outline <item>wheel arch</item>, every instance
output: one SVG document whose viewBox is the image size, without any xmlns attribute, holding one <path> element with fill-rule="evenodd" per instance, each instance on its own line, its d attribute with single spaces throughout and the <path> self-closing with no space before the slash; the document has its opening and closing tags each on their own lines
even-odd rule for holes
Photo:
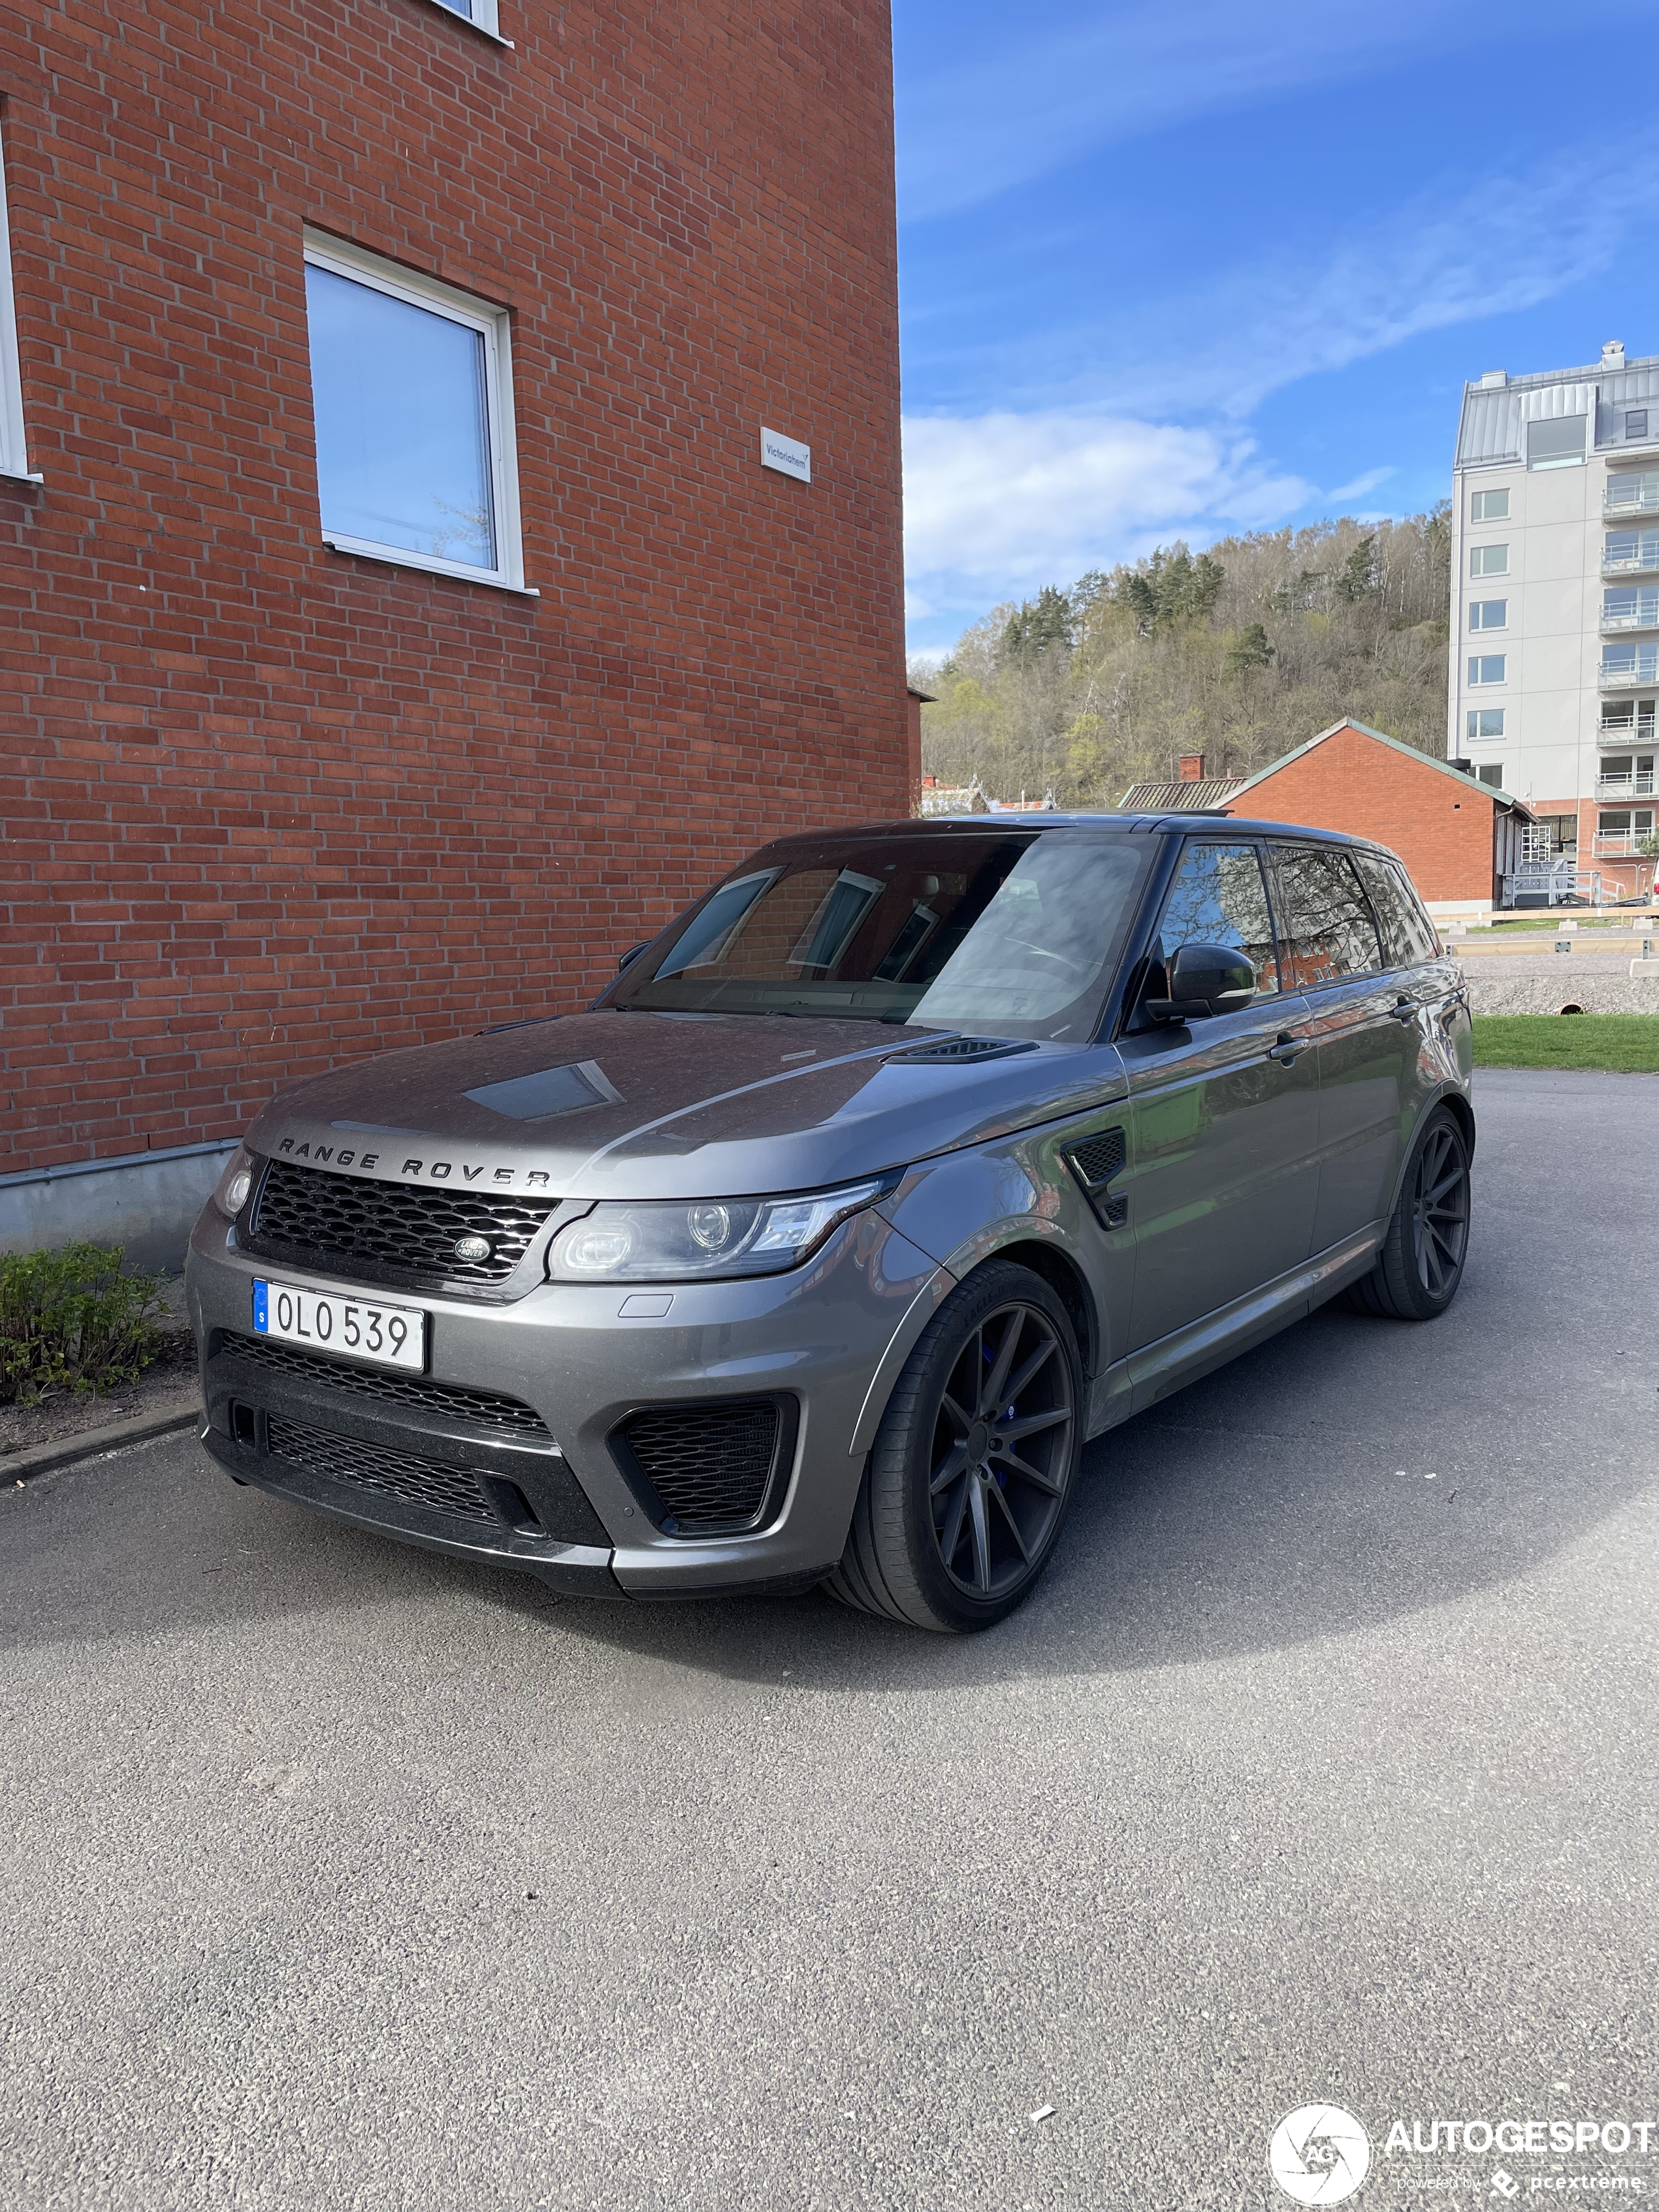
<svg viewBox="0 0 1659 2212">
<path fill-rule="evenodd" d="M 959 1255 L 939 1267 L 896 1330 L 873 1375 L 849 1443 L 849 1454 L 859 1456 L 869 1451 L 898 1377 L 932 1316 L 945 1299 L 987 1266 L 1005 1260 L 1024 1266 L 1048 1285 L 1063 1304 L 1077 1340 L 1085 1388 L 1098 1370 L 1105 1336 L 1084 1268 L 1054 1237 L 1016 1233 L 1006 1241 L 974 1251 L 970 1265 Z"/>
<path fill-rule="evenodd" d="M 1050 1285 L 1064 1306 L 1076 1337 L 1085 1383 L 1098 1372 L 1102 1331 L 1093 1295 L 1080 1267 L 1057 1241 L 1025 1237 L 999 1246 L 979 1263 L 981 1267 L 997 1261 L 1010 1261 L 1024 1267 Z M 977 1267 L 962 1279 L 970 1280 Z"/>
<path fill-rule="evenodd" d="M 1430 1103 L 1425 1115 L 1443 1105 L 1450 1109 L 1460 1123 L 1471 1163 L 1474 1157 L 1476 1143 L 1476 1126 L 1472 1107 L 1468 1100 L 1460 1090 L 1449 1086 Z"/>
<path fill-rule="evenodd" d="M 1426 1098 L 1411 1129 L 1410 1136 L 1402 1151 L 1387 1211 L 1382 1218 L 1385 1228 L 1400 1200 L 1415 1149 L 1427 1122 L 1443 1106 L 1452 1113 L 1463 1136 L 1470 1161 L 1474 1158 L 1475 1121 L 1472 1106 L 1462 1091 L 1448 1083 Z"/>
</svg>

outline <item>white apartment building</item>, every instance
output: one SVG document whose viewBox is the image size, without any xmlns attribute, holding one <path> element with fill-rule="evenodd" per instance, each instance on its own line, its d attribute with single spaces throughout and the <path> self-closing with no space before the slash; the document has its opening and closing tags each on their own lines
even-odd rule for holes
<svg viewBox="0 0 1659 2212">
<path fill-rule="evenodd" d="M 1648 889 L 1655 870 L 1640 848 L 1655 836 L 1656 700 L 1659 700 L 1659 356 L 1626 362 L 1622 343 L 1612 343 L 1595 366 L 1518 377 L 1495 371 L 1465 386 L 1454 470 L 1449 757 L 1528 805 L 1581 873 L 1600 872 L 1607 896 Z"/>
</svg>

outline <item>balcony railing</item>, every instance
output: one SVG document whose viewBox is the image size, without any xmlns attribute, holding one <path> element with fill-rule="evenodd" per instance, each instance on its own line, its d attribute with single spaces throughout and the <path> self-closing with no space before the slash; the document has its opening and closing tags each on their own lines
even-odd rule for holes
<svg viewBox="0 0 1659 2212">
<path fill-rule="evenodd" d="M 1621 775 L 1604 775 L 1598 777 L 1595 785 L 1595 796 L 1602 800 L 1631 799 L 1654 797 L 1656 790 L 1656 779 L 1652 771 L 1628 773 Z"/>
<path fill-rule="evenodd" d="M 1609 574 L 1659 571 L 1659 530 L 1609 532 L 1606 534 L 1602 563 L 1602 573 Z"/>
<path fill-rule="evenodd" d="M 1602 611 L 1600 623 L 1601 632 L 1607 634 L 1659 629 L 1659 592 L 1642 594 L 1642 603 L 1636 611 Z"/>
<path fill-rule="evenodd" d="M 1505 908 L 1560 905 L 1571 897 L 1575 903 L 1601 904 L 1602 884 L 1599 871 L 1577 872 L 1573 856 L 1564 856 L 1561 866 L 1551 868 L 1528 866 L 1504 876 L 1502 904 Z"/>
<path fill-rule="evenodd" d="M 1609 476 L 1604 499 L 1603 514 L 1609 515 L 1659 513 L 1659 471 L 1644 471 L 1638 475 Z"/>
<path fill-rule="evenodd" d="M 1594 853 L 1596 857 L 1611 858 L 1631 858 L 1643 856 L 1642 848 L 1654 841 L 1654 830 L 1650 828 L 1624 831 L 1596 831 L 1594 837 Z"/>
<path fill-rule="evenodd" d="M 1599 677 L 1600 689 L 1606 690 L 1659 683 L 1659 646 L 1613 648 L 1604 651 Z"/>
</svg>

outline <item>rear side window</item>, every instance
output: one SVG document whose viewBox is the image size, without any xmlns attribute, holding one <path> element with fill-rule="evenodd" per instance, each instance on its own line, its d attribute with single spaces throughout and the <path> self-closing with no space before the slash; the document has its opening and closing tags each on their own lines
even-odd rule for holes
<svg viewBox="0 0 1659 2212">
<path fill-rule="evenodd" d="M 1357 853 L 1353 857 L 1380 923 L 1387 965 L 1396 968 L 1417 965 L 1437 958 L 1440 946 L 1433 927 L 1401 868 L 1370 854 Z"/>
<path fill-rule="evenodd" d="M 1378 932 L 1350 855 L 1340 848 L 1284 846 L 1277 850 L 1282 943 L 1289 988 L 1307 990 L 1352 975 L 1376 971 L 1382 964 Z"/>
<path fill-rule="evenodd" d="M 1258 994 L 1276 994 L 1281 988 L 1270 912 L 1258 849 L 1251 844 L 1204 842 L 1190 843 L 1184 851 L 1161 917 L 1158 957 L 1166 963 L 1181 946 L 1189 944 L 1217 945 L 1243 951 L 1253 963 Z"/>
</svg>

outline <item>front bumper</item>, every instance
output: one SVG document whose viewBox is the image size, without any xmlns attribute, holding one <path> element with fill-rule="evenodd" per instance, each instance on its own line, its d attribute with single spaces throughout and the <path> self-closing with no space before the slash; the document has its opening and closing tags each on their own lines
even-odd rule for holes
<svg viewBox="0 0 1659 2212">
<path fill-rule="evenodd" d="M 643 1299 L 637 1288 L 542 1285 L 511 1305 L 379 1291 L 367 1285 L 256 1260 L 238 1248 L 234 1231 L 210 1204 L 193 1232 L 187 1266 L 189 1306 L 201 1356 L 209 1452 L 232 1476 L 401 1540 L 528 1571 L 556 1588 L 588 1595 L 679 1596 L 807 1588 L 840 1559 L 863 1465 L 851 1447 L 877 1370 L 919 1332 L 953 1279 L 872 1212 L 845 1225 L 806 1267 L 771 1279 L 669 1286 Z M 655 1523 L 665 1518 L 616 1431 L 642 1408 L 719 1407 L 731 1401 L 778 1407 L 776 1457 L 758 1525 L 738 1534 L 690 1537 Z M 252 1283 L 270 1278 L 422 1306 L 431 1317 L 426 1393 L 404 1393 L 325 1360 L 285 1362 L 252 1334 Z"/>
</svg>

